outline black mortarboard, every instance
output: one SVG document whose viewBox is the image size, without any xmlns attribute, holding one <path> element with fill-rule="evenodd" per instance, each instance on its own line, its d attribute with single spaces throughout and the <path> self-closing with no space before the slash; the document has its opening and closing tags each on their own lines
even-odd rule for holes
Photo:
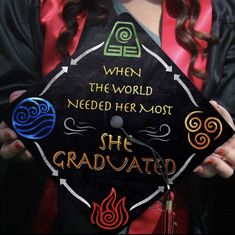
<svg viewBox="0 0 235 235">
<path fill-rule="evenodd" d="M 14 129 L 27 148 L 58 183 L 59 187 L 71 196 L 75 206 L 82 210 L 89 220 L 103 230 L 119 231 L 143 212 L 162 195 L 168 185 L 174 184 L 186 177 L 199 164 L 218 147 L 234 134 L 233 130 L 206 100 L 172 61 L 129 14 L 125 13 L 116 18 L 111 24 L 103 28 L 94 39 L 79 47 L 71 59 L 60 64 L 55 70 L 36 84 L 26 93 L 12 104 L 6 119 L 7 124 Z"/>
</svg>

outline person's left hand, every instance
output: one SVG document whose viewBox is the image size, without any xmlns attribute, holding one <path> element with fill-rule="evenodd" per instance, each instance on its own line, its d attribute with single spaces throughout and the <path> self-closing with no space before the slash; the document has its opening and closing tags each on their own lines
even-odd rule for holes
<svg viewBox="0 0 235 235">
<path fill-rule="evenodd" d="M 235 136 L 234 134 L 232 138 L 231 138 L 222 145 L 215 150 L 211 155 L 206 158 L 205 159 L 202 164 L 195 168 L 193 172 L 203 177 L 211 177 L 217 174 L 225 178 L 228 178 L 232 176 L 234 172 L 235 166 Z M 221 114 L 231 127 L 235 130 L 235 126 L 231 116 L 226 109 L 221 106 L 216 102 L 212 101 L 210 102 L 217 111 Z"/>
</svg>

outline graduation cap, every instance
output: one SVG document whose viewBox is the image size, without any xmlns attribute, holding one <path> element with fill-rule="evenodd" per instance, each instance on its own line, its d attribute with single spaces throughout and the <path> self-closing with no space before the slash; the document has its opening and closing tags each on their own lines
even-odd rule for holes
<svg viewBox="0 0 235 235">
<path fill-rule="evenodd" d="M 191 171 L 218 147 L 231 137 L 234 133 L 226 122 L 191 83 L 173 62 L 129 14 L 123 13 L 105 27 L 91 40 L 78 49 L 69 61 L 65 61 L 46 77 L 41 80 L 12 104 L 5 120 L 16 132 L 26 147 L 43 166 L 58 184 L 59 188 L 64 190 L 74 202 L 74 206 L 78 207 L 90 221 L 100 229 L 106 231 L 119 231 L 130 223 L 166 192 L 169 186 L 175 184 L 189 175 Z"/>
</svg>

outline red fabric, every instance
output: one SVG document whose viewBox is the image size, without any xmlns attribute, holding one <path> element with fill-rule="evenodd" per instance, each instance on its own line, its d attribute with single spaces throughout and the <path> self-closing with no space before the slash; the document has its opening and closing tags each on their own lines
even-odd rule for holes
<svg viewBox="0 0 235 235">
<path fill-rule="evenodd" d="M 61 16 L 62 11 L 64 6 L 67 2 L 67 0 L 43 0 L 41 4 L 41 24 L 44 34 L 44 39 L 45 45 L 44 43 L 43 60 L 43 64 L 42 69 L 43 75 L 45 75 L 52 71 L 61 61 L 62 59 L 59 53 L 56 48 L 56 42 L 60 34 L 65 28 L 65 26 Z M 82 32 L 87 16 L 87 12 L 83 12 L 82 14 L 77 17 L 79 23 L 78 30 L 72 41 L 69 45 L 69 50 L 71 56 L 76 49 L 81 36 Z"/>
<path fill-rule="evenodd" d="M 163 3 L 163 8 L 162 31 L 162 48 L 166 53 L 175 63 L 182 71 L 188 77 L 188 73 L 189 63 L 191 58 L 189 52 L 187 51 L 178 44 L 176 40 L 175 31 L 176 19 L 175 8 L 177 10 L 176 1 L 169 0 L 165 0 Z M 198 20 L 194 28 L 200 32 L 211 33 L 212 23 L 212 4 L 211 0 L 201 0 L 200 2 L 201 8 L 201 12 Z M 199 55 L 196 61 L 195 67 L 202 71 L 206 71 L 207 59 L 206 57 L 203 60 L 202 53 L 199 50 Z M 203 80 L 192 76 L 191 80 L 196 87 L 201 90 L 203 86 Z M 207 48 L 207 42 L 200 40 L 196 40 L 203 48 Z"/>
<path fill-rule="evenodd" d="M 135 220 L 132 222 L 129 228 L 129 234 L 163 234 L 164 211 L 163 208 L 163 198 L 162 198 L 155 203 Z"/>
<path fill-rule="evenodd" d="M 44 33 L 45 42 L 44 47 L 42 73 L 45 75 L 52 71 L 61 61 L 61 58 L 56 49 L 56 43 L 58 36 L 65 26 L 62 20 L 59 16 L 67 0 L 42 0 L 41 7 L 41 23 Z M 175 26 L 176 20 L 174 15 L 169 12 L 170 9 L 175 9 L 174 6 L 175 1 L 169 0 L 165 0 L 163 3 L 163 15 L 162 38 L 162 48 L 186 75 L 188 75 L 188 65 L 189 67 L 190 56 L 188 52 L 178 45 L 174 36 L 175 34 Z M 51 228 L 54 222 L 56 214 L 57 200 L 56 194 L 57 192 L 57 188 L 54 182 L 50 179 L 48 179 L 43 196 L 35 217 L 34 230 L 35 233 L 46 234 L 50 233 Z M 161 233 L 163 220 L 162 215 L 162 200 L 159 200 L 130 225 L 130 234 L 143 233 L 143 234 L 152 233 Z M 212 10 L 211 0 L 200 0 L 202 10 L 197 24 L 196 29 L 200 31 L 207 32 L 211 32 Z M 189 212 L 187 203 L 184 199 L 184 203 L 176 209 L 176 221 L 180 221 L 177 227 L 177 233 L 180 234 L 187 233 L 188 229 L 188 221 L 187 221 Z M 85 12 L 79 16 L 78 15 L 79 25 L 78 31 L 69 47 L 70 54 L 73 54 L 77 46 L 88 14 Z M 197 59 L 196 66 L 198 69 L 205 70 L 207 61 L 202 59 L 201 54 L 199 54 L 199 58 Z M 202 89 L 203 83 L 202 81 L 195 77 L 191 79 L 195 86 L 200 90 Z M 201 41 L 197 41 L 204 47 L 208 46 Z M 176 200 L 180 198 L 180 197 L 176 192 Z"/>
<path fill-rule="evenodd" d="M 129 228 L 129 234 L 163 234 L 164 222 L 164 201 L 163 196 L 161 199 L 157 201 L 142 214 L 134 221 L 131 224 Z M 178 191 L 174 191 L 175 197 L 173 209 L 175 213 L 175 220 L 177 223 L 175 234 L 188 234 L 189 228 L 189 221 L 190 205 L 186 197 L 183 195 Z"/>
<path fill-rule="evenodd" d="M 52 227 L 55 221 L 55 219 L 57 212 L 57 187 L 55 183 L 52 179 L 48 178 L 46 183 L 44 187 L 44 189 L 41 200 L 36 212 L 33 222 L 33 233 L 38 234 L 46 234 L 50 233 Z"/>
<path fill-rule="evenodd" d="M 42 0 L 41 3 L 40 16 L 41 24 L 44 34 L 44 44 L 43 57 L 42 72 L 43 76 L 47 75 L 50 72 L 60 63 L 62 59 L 60 55 L 56 49 L 56 42 L 60 32 L 64 30 L 65 26 L 63 21 L 60 16 L 64 6 L 68 0 Z M 50 178 L 48 178 L 45 187 L 41 200 L 36 211 L 33 223 L 33 232 L 37 234 L 49 234 L 55 221 L 56 216 L 57 212 L 57 186 L 55 182 Z M 79 24 L 78 31 L 69 47 L 70 54 L 73 54 L 77 46 L 81 36 L 87 16 L 87 12 L 82 12 L 84 13 L 78 16 L 78 20 Z"/>
</svg>

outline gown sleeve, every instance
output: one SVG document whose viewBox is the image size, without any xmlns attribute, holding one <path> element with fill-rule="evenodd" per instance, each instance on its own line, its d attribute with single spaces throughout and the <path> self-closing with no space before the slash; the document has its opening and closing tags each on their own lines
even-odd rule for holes
<svg viewBox="0 0 235 235">
<path fill-rule="evenodd" d="M 40 25 L 40 0 L 0 0 L 0 120 L 9 104 L 8 99 L 10 94 L 14 91 L 22 89 L 29 89 L 41 76 L 42 36 Z M 40 168 L 39 164 L 35 161 L 27 161 L 23 163 L 16 161 L 5 161 L 0 158 L 0 233 L 11 233 L 15 234 L 20 233 L 32 234 L 32 222 L 36 207 L 42 194 L 46 177 L 44 173 Z"/>
<path fill-rule="evenodd" d="M 235 35 L 234 31 L 235 23 L 235 0 L 223 1 L 215 0 L 213 1 L 216 18 L 213 27 L 213 34 L 219 39 L 219 43 L 216 44 L 211 47 L 209 55 L 209 64 L 208 68 L 209 72 L 209 78 L 206 82 L 206 85 L 204 90 L 204 94 L 208 100 L 215 100 L 227 109 L 235 122 Z"/>
<path fill-rule="evenodd" d="M 27 89 L 41 76 L 42 38 L 42 34 L 40 28 L 40 0 L 0 0 L 0 113 L 3 113 L 7 107 L 9 95 L 14 91 L 18 90 Z"/>
</svg>

